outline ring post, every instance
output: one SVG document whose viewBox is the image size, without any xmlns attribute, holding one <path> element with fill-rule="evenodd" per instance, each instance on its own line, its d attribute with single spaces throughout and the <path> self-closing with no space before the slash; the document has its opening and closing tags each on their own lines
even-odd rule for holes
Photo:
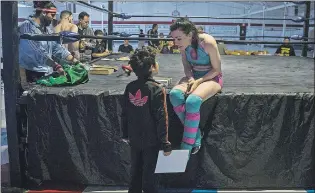
<svg viewBox="0 0 315 193">
<path fill-rule="evenodd" d="M 263 42 L 265 38 L 264 39 L 265 33 L 265 13 L 266 7 L 264 3 L 263 8 L 263 13 L 262 11 L 263 15 L 263 19 L 262 28 L 262 32 Z M 265 49 L 264 48 L 264 44 L 261 45 L 261 50 Z"/>
<path fill-rule="evenodd" d="M 19 50 L 18 23 L 18 1 L 1 1 L 1 18 L 3 29 L 2 27 L 3 49 L 3 77 L 5 98 L 6 126 L 8 138 L 8 147 L 10 171 L 10 182 L 12 187 L 21 187 L 22 185 L 21 156 L 19 148 L 19 142 L 20 138 L 19 135 L 17 109 L 17 101 L 20 94 L 20 84 L 19 63 L 18 65 L 19 55 L 18 50 Z"/>
<path fill-rule="evenodd" d="M 307 38 L 308 38 L 309 30 L 309 19 L 307 19 L 304 21 L 303 28 L 303 36 Z M 310 18 L 310 11 L 311 1 L 307 1 L 305 4 L 306 9 L 305 12 L 305 18 Z M 308 45 L 303 45 L 302 54 L 303 57 L 307 57 Z"/>
<path fill-rule="evenodd" d="M 108 1 L 108 11 L 109 9 L 108 16 L 108 34 L 112 34 L 113 32 L 113 13 L 112 15 L 113 9 L 113 1 Z M 113 49 L 113 40 L 108 40 L 108 50 L 112 51 Z"/>
<path fill-rule="evenodd" d="M 284 16 L 283 25 L 282 36 L 285 36 L 286 32 L 285 34 L 286 28 L 286 21 L 287 7 L 287 2 L 284 2 L 284 7 L 283 18 Z"/>
</svg>

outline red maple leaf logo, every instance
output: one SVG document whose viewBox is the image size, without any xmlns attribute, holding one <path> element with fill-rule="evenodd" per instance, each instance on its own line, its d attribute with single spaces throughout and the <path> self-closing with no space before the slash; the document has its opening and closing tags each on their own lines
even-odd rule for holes
<svg viewBox="0 0 315 193">
<path fill-rule="evenodd" d="M 142 105 L 146 104 L 147 100 L 148 100 L 148 96 L 143 96 L 145 97 L 141 98 L 142 93 L 141 95 L 141 91 L 140 89 L 136 92 L 135 96 L 133 95 L 129 92 L 129 99 L 132 104 L 136 106 L 144 106 Z"/>
</svg>

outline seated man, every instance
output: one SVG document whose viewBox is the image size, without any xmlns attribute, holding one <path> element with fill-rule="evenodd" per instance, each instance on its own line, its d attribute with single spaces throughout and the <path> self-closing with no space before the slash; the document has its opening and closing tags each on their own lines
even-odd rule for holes
<svg viewBox="0 0 315 193">
<path fill-rule="evenodd" d="M 218 44 L 217 44 L 220 55 L 227 55 L 226 50 L 227 50 L 226 45 L 222 42 L 218 42 Z"/>
<path fill-rule="evenodd" d="M 118 52 L 129 53 L 133 51 L 133 47 L 130 45 L 129 44 L 129 40 L 124 40 L 124 44 L 123 44 L 119 46 Z"/>
<path fill-rule="evenodd" d="M 96 45 L 92 50 L 92 60 L 98 58 L 107 56 L 111 53 L 105 48 L 107 48 L 107 44 L 106 41 L 105 41 L 101 39 L 96 39 Z M 96 30 L 94 33 L 95 36 L 104 36 L 104 32 L 100 30 Z"/>
<path fill-rule="evenodd" d="M 80 61 L 90 61 L 91 59 L 92 50 L 95 46 L 96 44 L 96 40 L 92 38 L 81 38 L 79 42 Z M 81 36 L 82 35 L 94 36 L 94 32 L 92 28 L 89 27 L 90 15 L 84 11 L 80 13 L 78 17 L 79 21 L 78 25 L 77 23 L 78 28 L 78 32 Z"/>
<path fill-rule="evenodd" d="M 138 48 L 141 49 L 145 46 L 145 41 L 143 40 L 139 40 L 138 43 Z M 140 29 L 139 39 L 140 38 L 145 38 L 145 34 L 143 33 L 143 29 Z"/>
<path fill-rule="evenodd" d="M 292 45 L 288 44 L 290 41 L 289 37 L 285 37 L 284 40 L 284 44 L 283 44 L 279 47 L 275 53 L 275 55 L 280 56 L 296 56 L 295 53 L 295 51 Z"/>
<path fill-rule="evenodd" d="M 77 25 L 73 24 L 73 19 L 72 12 L 65 10 L 66 11 L 62 11 L 60 15 L 60 21 L 58 25 L 54 28 L 55 32 L 55 33 L 59 33 L 63 31 L 73 32 L 78 33 L 78 29 Z M 64 47 L 68 49 L 69 53 L 70 51 L 74 57 L 78 59 L 80 58 L 79 49 L 79 41 L 76 42 L 68 44 L 64 44 Z"/>
<path fill-rule="evenodd" d="M 171 54 L 180 53 L 180 51 L 179 51 L 177 46 L 174 45 L 174 41 L 167 41 L 165 45 L 163 47 L 161 51 L 162 54 Z"/>
<path fill-rule="evenodd" d="M 169 41 L 168 44 L 168 49 L 169 49 L 171 54 L 179 54 L 180 52 L 180 51 L 177 45 L 175 45 L 174 41 Z"/>
<path fill-rule="evenodd" d="M 200 25 L 197 29 L 198 33 L 202 34 L 205 33 L 203 27 L 201 26 Z"/>
<path fill-rule="evenodd" d="M 160 40 L 159 42 L 159 46 L 158 47 L 161 51 L 162 54 L 163 52 L 163 48 L 167 47 L 168 46 L 168 42 L 164 40 Z M 159 38 L 162 38 L 160 39 L 164 38 L 164 34 L 162 33 L 160 33 L 159 36 Z"/>
</svg>

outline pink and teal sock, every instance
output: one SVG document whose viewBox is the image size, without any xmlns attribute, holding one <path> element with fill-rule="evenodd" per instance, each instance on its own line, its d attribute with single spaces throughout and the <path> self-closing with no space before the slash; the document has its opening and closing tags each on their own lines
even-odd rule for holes
<svg viewBox="0 0 315 193">
<path fill-rule="evenodd" d="M 184 124 L 185 116 L 185 95 L 183 91 L 178 89 L 172 89 L 169 94 L 170 100 L 171 103 L 175 112 L 179 118 L 182 123 L 183 124 Z"/>
<path fill-rule="evenodd" d="M 194 147 L 202 145 L 201 144 L 201 136 L 199 127 L 200 119 L 200 109 L 202 102 L 202 98 L 196 95 L 192 94 L 190 94 L 187 98 L 185 102 L 185 106 L 186 114 L 184 122 L 184 133 L 182 142 L 181 147 L 182 149 L 186 149 L 190 150 Z"/>
<path fill-rule="evenodd" d="M 182 142 L 181 147 L 181 149 L 186 149 L 190 150 L 194 147 L 200 146 L 201 144 L 201 135 L 199 127 L 200 117 L 200 107 L 202 103 L 202 99 L 198 96 L 192 94 L 188 96 L 186 100 L 185 99 L 185 95 L 183 91 L 178 89 L 172 89 L 169 94 L 171 104 L 173 105 L 173 108 L 175 112 L 184 126 L 184 133 Z"/>
</svg>

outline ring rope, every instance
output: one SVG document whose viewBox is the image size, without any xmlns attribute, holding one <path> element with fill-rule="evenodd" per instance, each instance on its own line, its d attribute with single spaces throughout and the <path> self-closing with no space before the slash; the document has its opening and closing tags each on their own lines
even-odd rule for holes
<svg viewBox="0 0 315 193">
<path fill-rule="evenodd" d="M 286 36 L 230 36 L 222 35 L 218 35 L 216 36 L 212 36 L 215 38 L 281 38 L 283 39 L 288 37 Z M 152 35 L 146 34 L 137 34 L 139 33 L 130 34 L 123 32 L 114 32 L 108 35 L 116 35 L 122 37 L 138 36 L 139 35 L 147 36 L 148 37 Z M 293 36 L 289 37 L 290 39 L 295 40 L 315 40 L 315 38 L 303 37 L 305 36 L 297 35 L 291 35 Z"/>
<path fill-rule="evenodd" d="M 171 18 L 175 19 L 182 18 L 201 19 L 232 19 L 255 20 L 275 20 L 282 21 L 284 20 L 296 22 L 298 23 L 303 22 L 307 20 L 314 20 L 315 18 L 305 18 L 301 16 L 297 16 L 292 18 L 272 18 L 274 17 L 268 18 L 262 18 L 242 17 L 232 17 L 234 18 L 228 17 L 222 17 L 202 16 L 187 16 L 183 17 L 179 16 L 161 15 L 153 16 L 155 15 L 132 15 L 124 13 L 118 13 L 110 11 L 104 8 L 102 8 L 95 6 L 83 1 L 76 1 L 76 3 L 78 3 L 87 7 L 103 12 L 109 13 L 114 17 L 120 18 L 123 19 L 131 19 L 132 17 L 137 18 L 142 17 L 148 17 L 167 18 Z"/>
<path fill-rule="evenodd" d="M 45 34 L 45 35 L 24 34 L 19 37 L 22 39 L 24 39 L 36 41 L 54 41 L 58 42 L 62 44 L 65 43 L 69 43 L 78 41 L 84 38 L 89 39 L 93 39 L 114 40 L 148 40 L 169 41 L 174 41 L 174 39 L 172 38 L 149 38 L 129 37 L 105 36 L 80 35 L 74 33 L 70 35 L 64 35 L 62 33 L 58 34 L 53 34 L 49 35 Z M 220 42 L 232 44 L 281 44 L 284 42 L 268 41 L 253 41 L 233 40 L 217 40 L 217 42 Z M 302 42 L 290 42 L 287 44 L 315 44 L 314 40 L 313 42 L 304 41 Z"/>
<path fill-rule="evenodd" d="M 299 16 L 291 18 L 272 18 L 274 17 L 268 18 L 262 18 L 244 17 L 232 17 L 234 18 L 228 17 L 221 17 L 203 16 L 184 16 L 186 17 L 180 16 L 174 16 L 160 15 L 156 16 L 152 15 L 130 15 L 124 14 L 127 16 L 131 18 L 134 17 L 138 18 L 141 17 L 151 17 L 168 18 L 172 18 L 176 19 L 181 18 L 201 19 L 224 19 L 228 20 L 228 19 L 232 20 L 236 19 L 253 20 L 275 20 L 284 21 L 282 20 L 297 22 L 303 22 L 306 20 L 314 20 L 314 18 L 305 18 L 301 16 Z"/>
</svg>

